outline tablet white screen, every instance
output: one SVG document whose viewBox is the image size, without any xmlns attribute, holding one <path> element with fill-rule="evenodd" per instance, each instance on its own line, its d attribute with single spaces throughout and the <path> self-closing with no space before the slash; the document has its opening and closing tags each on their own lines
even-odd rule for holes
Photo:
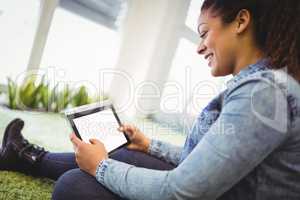
<svg viewBox="0 0 300 200">
<path fill-rule="evenodd" d="M 89 142 L 89 139 L 94 138 L 99 140 L 104 144 L 107 151 L 108 152 L 112 151 L 113 150 L 126 143 L 127 141 L 123 133 L 118 131 L 117 129 L 119 125 L 111 109 L 106 109 L 108 110 L 103 110 L 98 112 L 87 115 L 73 119 L 75 125 L 83 141 L 88 142 Z"/>
</svg>

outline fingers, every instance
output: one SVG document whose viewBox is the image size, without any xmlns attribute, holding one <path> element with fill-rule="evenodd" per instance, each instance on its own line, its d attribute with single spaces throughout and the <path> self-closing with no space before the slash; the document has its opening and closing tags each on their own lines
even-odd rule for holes
<svg viewBox="0 0 300 200">
<path fill-rule="evenodd" d="M 121 132 L 125 132 L 127 135 L 132 136 L 137 130 L 137 128 L 135 126 L 127 124 L 123 124 L 122 126 L 117 129 Z"/>
<path fill-rule="evenodd" d="M 124 124 L 118 128 L 122 130 L 120 131 L 133 130 L 134 130 L 135 127 L 133 125 L 127 124 Z"/>
<path fill-rule="evenodd" d="M 70 139 L 74 146 L 77 147 L 83 142 L 73 133 L 71 134 L 70 135 Z"/>
<path fill-rule="evenodd" d="M 124 124 L 122 125 L 118 128 L 119 133 L 120 132 L 124 132 L 128 131 L 125 124 Z"/>
<path fill-rule="evenodd" d="M 102 145 L 102 142 L 98 141 L 100 140 L 94 139 L 89 139 L 90 143 L 96 145 L 100 145 L 98 144 Z"/>
</svg>

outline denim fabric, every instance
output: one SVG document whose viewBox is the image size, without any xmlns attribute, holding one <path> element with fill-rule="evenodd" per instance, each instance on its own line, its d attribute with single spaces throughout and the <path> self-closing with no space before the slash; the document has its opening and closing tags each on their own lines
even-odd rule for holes
<svg viewBox="0 0 300 200">
<path fill-rule="evenodd" d="M 41 162 L 36 165 L 34 170 L 29 171 L 29 173 L 34 173 L 33 175 L 39 176 L 41 177 L 45 177 L 49 178 L 53 180 L 57 180 L 61 175 L 69 170 L 73 169 L 78 168 L 78 166 L 76 162 L 75 155 L 74 153 L 46 153 L 43 157 L 41 161 Z"/>
<path fill-rule="evenodd" d="M 75 159 L 74 153 L 47 153 L 43 158 L 41 162 L 36 168 L 28 173 L 38 176 L 47 177 L 57 181 L 56 182 L 52 198 L 54 200 L 66 200 L 70 199 L 75 200 L 80 200 L 85 199 L 92 200 L 96 199 L 106 200 L 121 199 L 119 196 L 114 194 L 97 182 L 95 178 L 86 173 L 79 169 Z M 110 155 L 113 159 L 140 167 L 162 170 L 169 170 L 174 168 L 175 166 L 143 153 L 132 151 L 123 148 Z"/>
<path fill-rule="evenodd" d="M 300 199 L 300 87 L 297 81 L 282 70 L 274 71 L 268 68 L 267 60 L 262 60 L 257 63 L 249 66 L 242 70 L 227 83 L 227 89 L 211 101 L 205 109 L 201 112 L 188 136 L 183 149 L 172 146 L 166 143 L 153 140 L 150 146 L 150 154 L 176 164 L 177 168 L 167 171 L 145 169 L 117 161 L 111 158 L 105 161 L 105 165 L 99 165 L 98 170 L 102 175 L 96 175 L 98 181 L 113 192 L 127 199 L 151 200 L 192 199 L 251 200 L 293 200 Z"/>
<path fill-rule="evenodd" d="M 181 157 L 182 147 L 178 147 L 174 145 L 170 144 L 165 144 L 164 142 L 156 140 L 151 140 L 149 151 L 149 154 L 161 159 L 162 159 L 177 166 L 179 164 Z"/>
</svg>

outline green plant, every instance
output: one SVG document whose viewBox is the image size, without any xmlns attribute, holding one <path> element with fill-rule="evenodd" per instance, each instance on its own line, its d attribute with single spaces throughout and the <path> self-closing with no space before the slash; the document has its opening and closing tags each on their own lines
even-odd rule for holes
<svg viewBox="0 0 300 200">
<path fill-rule="evenodd" d="M 72 98 L 72 105 L 75 107 L 91 103 L 92 101 L 88 94 L 87 90 L 85 86 L 81 86 L 75 93 Z"/>
<path fill-rule="evenodd" d="M 30 109 L 45 111 L 58 112 L 69 107 L 74 107 L 79 106 L 106 99 L 108 97 L 101 96 L 96 98 L 92 98 L 89 94 L 85 86 L 81 86 L 78 90 L 74 90 L 67 85 L 63 88 L 59 88 L 58 84 L 51 88 L 49 82 L 46 81 L 44 76 L 41 80 L 37 83 L 36 79 L 32 78 L 28 79 L 19 87 L 12 79 L 8 78 L 7 91 L 8 102 L 8 106 L 12 109 Z"/>
<path fill-rule="evenodd" d="M 41 88 L 40 91 L 40 103 L 43 108 L 47 111 L 49 111 L 49 98 L 50 94 L 49 83 L 44 83 Z"/>
<path fill-rule="evenodd" d="M 67 108 L 67 107 L 71 102 L 72 97 L 71 94 L 71 90 L 70 90 L 68 85 L 66 85 L 66 87 L 58 94 L 57 103 L 57 107 L 63 109 Z"/>
<path fill-rule="evenodd" d="M 58 85 L 56 85 L 52 90 L 50 93 L 48 100 L 48 107 L 50 111 L 57 112 L 66 108 L 70 105 L 72 97 L 71 95 L 71 91 L 68 85 L 67 85 L 61 90 L 58 89 Z"/>
<path fill-rule="evenodd" d="M 35 83 L 35 79 L 33 78 L 29 78 L 31 79 L 26 80 L 24 86 L 23 84 L 20 88 L 19 94 L 20 106 L 27 108 L 37 109 L 38 108 L 41 96 L 40 92 L 43 87 L 44 83 L 44 81 L 41 81 L 37 86 Z"/>
<path fill-rule="evenodd" d="M 6 80 L 8 81 L 7 86 L 8 87 L 7 90 L 8 102 L 8 106 L 12 109 L 17 109 L 17 91 L 18 89 L 16 83 L 9 78 Z"/>
</svg>

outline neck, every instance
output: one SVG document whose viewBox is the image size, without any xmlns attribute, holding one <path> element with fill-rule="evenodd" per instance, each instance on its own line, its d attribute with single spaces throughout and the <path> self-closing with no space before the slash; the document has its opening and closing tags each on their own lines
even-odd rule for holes
<svg viewBox="0 0 300 200">
<path fill-rule="evenodd" d="M 254 64 L 258 62 L 260 60 L 264 58 L 264 55 L 262 51 L 257 49 L 258 48 L 244 48 L 242 52 L 241 50 L 238 57 L 239 58 L 236 62 L 235 67 L 233 72 L 233 76 L 234 75 L 238 74 L 241 70 L 252 64 Z"/>
</svg>

